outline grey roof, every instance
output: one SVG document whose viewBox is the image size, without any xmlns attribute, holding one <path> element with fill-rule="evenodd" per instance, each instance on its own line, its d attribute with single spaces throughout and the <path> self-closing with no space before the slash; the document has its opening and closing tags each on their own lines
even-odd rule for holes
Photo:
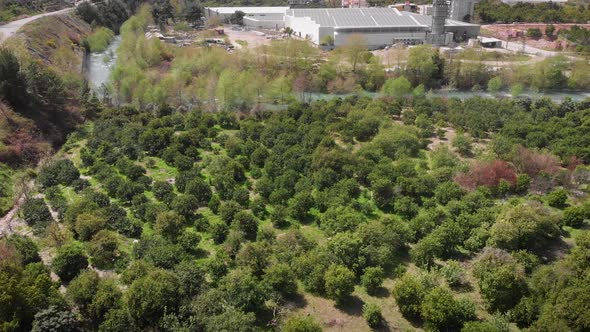
<svg viewBox="0 0 590 332">
<path fill-rule="evenodd" d="M 249 14 L 284 14 L 290 7 L 206 7 L 206 9 L 213 11 L 219 14 L 232 14 L 237 11 L 241 11 L 248 15 Z"/>
<path fill-rule="evenodd" d="M 287 16 L 300 17 L 309 17 L 311 20 L 324 27 L 345 28 L 400 27 L 430 27 L 432 20 L 431 16 L 420 15 L 402 11 L 392 8 L 321 8 L 316 9 L 291 9 L 287 11 Z M 472 25 L 466 23 L 448 20 L 446 25 Z"/>
</svg>

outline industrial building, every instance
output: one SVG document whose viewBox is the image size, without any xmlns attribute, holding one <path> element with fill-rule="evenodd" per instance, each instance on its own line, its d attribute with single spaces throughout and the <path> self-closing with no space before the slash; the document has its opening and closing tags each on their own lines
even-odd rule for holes
<svg viewBox="0 0 590 332">
<path fill-rule="evenodd" d="M 451 2 L 449 17 L 452 20 L 459 21 L 470 22 L 473 17 L 474 13 L 475 5 L 481 0 L 455 0 Z"/>
<path fill-rule="evenodd" d="M 286 12 L 285 25 L 293 29 L 296 35 L 302 38 L 307 38 L 318 45 L 327 40 L 331 40 L 336 47 L 344 44 L 352 34 L 361 34 L 365 38 L 368 48 L 372 49 L 401 42 L 408 44 L 419 44 L 427 42 L 438 45 L 446 45 L 455 40 L 465 40 L 476 37 L 479 33 L 480 27 L 478 25 L 445 19 L 447 14 L 441 18 L 434 16 L 421 15 L 398 10 L 394 8 L 344 8 L 342 9 L 291 9 Z"/>
<path fill-rule="evenodd" d="M 415 44 L 428 43 L 438 45 L 447 45 L 454 41 L 464 41 L 478 36 L 480 29 L 478 25 L 447 19 L 449 12 L 449 5 L 446 0 L 435 0 L 433 11 L 433 16 L 422 15 L 406 11 L 401 11 L 394 8 L 333 8 L 291 9 L 287 7 L 226 7 L 206 8 L 206 15 L 227 18 L 237 11 L 245 12 L 244 25 L 254 28 L 277 29 L 285 27 L 291 28 L 297 37 L 308 39 L 317 45 L 324 44 L 335 47 L 345 44 L 351 35 L 360 34 L 364 37 L 368 48 L 373 49 L 398 43 Z"/>
</svg>

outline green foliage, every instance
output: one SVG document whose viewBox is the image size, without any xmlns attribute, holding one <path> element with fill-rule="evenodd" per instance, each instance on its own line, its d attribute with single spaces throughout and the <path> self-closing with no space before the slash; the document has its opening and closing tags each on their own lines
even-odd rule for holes
<svg viewBox="0 0 590 332">
<path fill-rule="evenodd" d="M 368 294 L 376 294 L 381 287 L 385 276 L 382 267 L 368 267 L 361 278 L 361 284 L 366 290 Z"/>
<path fill-rule="evenodd" d="M 491 242 L 500 248 L 511 250 L 525 249 L 530 250 L 538 250 L 542 249 L 544 245 L 553 240 L 559 235 L 558 221 L 555 215 L 542 206 L 531 202 L 526 204 L 520 204 L 516 206 L 507 208 L 498 217 L 491 229 Z"/>
<path fill-rule="evenodd" d="M 183 217 L 176 212 L 172 211 L 166 211 L 158 214 L 156 218 L 155 229 L 156 232 L 166 238 L 176 243 L 177 238 L 182 232 L 185 221 Z"/>
<path fill-rule="evenodd" d="M 449 260 L 446 265 L 441 268 L 440 272 L 447 282 L 451 287 L 459 287 L 465 283 L 465 270 L 459 262 L 453 260 Z"/>
<path fill-rule="evenodd" d="M 400 98 L 409 95 L 411 91 L 411 82 L 407 79 L 402 76 L 397 78 L 391 78 L 386 81 L 381 90 L 381 94 L 388 96 Z"/>
<path fill-rule="evenodd" d="M 491 93 L 497 93 L 502 89 L 503 83 L 501 77 L 494 77 L 488 81 L 487 87 L 487 91 Z"/>
<path fill-rule="evenodd" d="M 57 255 L 52 262 L 52 267 L 55 272 L 63 282 L 68 282 L 78 275 L 81 270 L 85 269 L 88 265 L 88 259 L 81 245 L 74 243 L 67 244 L 58 249 Z"/>
<path fill-rule="evenodd" d="M 88 241 L 95 234 L 106 227 L 106 219 L 99 215 L 95 215 L 90 213 L 83 213 L 77 216 L 74 228 L 78 236 L 81 241 Z"/>
<path fill-rule="evenodd" d="M 281 331 L 288 332 L 322 332 L 322 327 L 313 317 L 297 315 L 292 315 L 283 323 L 281 327 Z"/>
<path fill-rule="evenodd" d="M 328 297 L 336 301 L 337 304 L 342 305 L 350 296 L 354 290 L 355 278 L 354 273 L 344 266 L 333 264 L 325 271 L 325 289 Z"/>
<path fill-rule="evenodd" d="M 220 288 L 224 293 L 228 302 L 233 305 L 237 309 L 247 312 L 259 312 L 262 308 L 264 302 L 267 298 L 267 292 L 262 283 L 259 282 L 249 271 L 237 269 L 230 272 L 221 282 Z"/>
<path fill-rule="evenodd" d="M 590 205 L 587 204 L 583 206 L 571 206 L 564 209 L 563 214 L 561 221 L 564 225 L 576 228 L 582 227 L 584 220 L 590 218 Z"/>
<path fill-rule="evenodd" d="M 251 213 L 246 211 L 241 211 L 236 213 L 233 219 L 233 226 L 237 230 L 243 233 L 246 238 L 251 240 L 255 239 L 258 229 L 258 221 L 255 216 Z"/>
<path fill-rule="evenodd" d="M 87 41 L 89 46 L 89 50 L 92 52 L 102 52 L 106 50 L 114 37 L 114 32 L 109 29 L 104 27 L 99 27 L 101 28 L 96 29 L 92 34 L 87 37 Z"/>
<path fill-rule="evenodd" d="M 6 241 L 8 245 L 13 246 L 16 252 L 19 257 L 20 262 L 25 265 L 42 261 L 39 255 L 39 250 L 36 244 L 31 238 L 15 234 L 8 236 Z"/>
<path fill-rule="evenodd" d="M 2 246 L 2 258 L 1 262 L 3 267 L 0 273 L 0 282 L 3 286 L 0 290 L 0 319 L 2 328 L 10 330 L 20 328 L 24 330 L 29 330 L 33 321 L 34 315 L 43 310 L 48 309 L 52 306 L 56 306 L 60 309 L 65 307 L 65 303 L 59 293 L 57 284 L 52 281 L 47 270 L 42 263 L 32 263 L 23 268 L 18 262 L 11 262 L 14 258 L 13 252 L 4 250 L 6 247 Z"/>
<path fill-rule="evenodd" d="M 174 273 L 163 270 L 153 270 L 144 277 L 135 280 L 130 286 L 126 293 L 125 300 L 130 315 L 135 325 L 139 327 L 153 326 L 157 325 L 162 316 L 167 312 L 174 312 L 178 305 L 179 286 L 179 281 L 177 277 Z"/>
<path fill-rule="evenodd" d="M 586 22 L 590 16 L 590 12 L 586 9 L 581 9 L 573 4 L 564 6 L 558 6 L 548 3 L 519 3 L 514 6 L 490 0 L 484 0 L 476 6 L 476 13 L 481 20 L 486 23 L 501 22 L 509 23 L 510 22 L 544 22 L 548 23 L 559 22 Z"/>
<path fill-rule="evenodd" d="M 561 209 L 565 208 L 568 205 L 566 204 L 567 198 L 567 192 L 564 188 L 559 188 L 547 194 L 545 198 L 547 203 L 549 206 Z"/>
<path fill-rule="evenodd" d="M 76 315 L 70 311 L 62 310 L 54 306 L 52 306 L 45 310 L 41 311 L 35 315 L 31 331 L 38 332 L 54 331 L 67 332 L 74 332 L 80 330 L 80 323 L 77 319 Z"/>
<path fill-rule="evenodd" d="M 66 185 L 71 185 L 75 180 L 79 179 L 80 174 L 78 170 L 74 165 L 71 160 L 67 159 L 63 159 L 55 161 L 49 163 L 42 168 L 37 179 L 43 187 L 49 187 L 54 186 L 59 184 Z"/>
<path fill-rule="evenodd" d="M 406 274 L 398 280 L 393 289 L 392 292 L 401 313 L 409 319 L 415 319 L 420 317 L 422 303 L 427 293 L 427 288 L 423 281 L 410 274 Z"/>
<path fill-rule="evenodd" d="M 506 312 L 516 305 L 525 293 L 527 288 L 524 277 L 524 271 L 523 267 L 516 263 L 513 258 L 503 250 L 490 248 L 481 253 L 474 266 L 474 274 L 478 280 L 480 291 L 488 307 L 492 311 Z"/>
<path fill-rule="evenodd" d="M 34 232 L 41 235 L 49 223 L 53 221 L 53 218 L 48 208 L 43 199 L 39 198 L 28 198 L 24 203 L 21 208 L 23 218 L 28 225 L 32 227 Z"/>
<path fill-rule="evenodd" d="M 470 156 L 472 153 L 472 140 L 469 136 L 463 135 L 458 135 L 453 139 L 452 146 L 463 156 Z"/>
<path fill-rule="evenodd" d="M 296 278 L 291 268 L 287 264 L 281 263 L 272 265 L 264 270 L 264 281 L 273 291 L 278 293 L 287 298 L 292 296 L 296 294 L 297 290 Z"/>
<path fill-rule="evenodd" d="M 453 298 L 452 292 L 445 288 L 441 287 L 436 287 L 425 297 L 421 307 L 421 315 L 425 322 L 426 328 L 433 331 L 460 330 L 465 322 L 471 320 L 475 320 L 475 304 L 466 299 L 457 300 Z"/>
<path fill-rule="evenodd" d="M 12 179 L 13 173 L 10 168 L 0 162 L 0 213 L 3 214 L 9 210 L 12 206 L 13 200 L 13 190 Z"/>
<path fill-rule="evenodd" d="M 121 258 L 122 254 L 119 250 L 119 239 L 116 233 L 106 230 L 101 230 L 93 236 L 88 246 L 88 253 L 92 258 L 92 262 L 97 268 L 104 269 L 109 269 L 114 267 L 116 261 Z"/>
<path fill-rule="evenodd" d="M 367 322 L 367 323 L 371 328 L 375 328 L 381 325 L 381 324 L 383 320 L 381 309 L 378 305 L 371 303 L 369 304 L 364 304 L 362 309 L 363 313 L 363 316 Z"/>
</svg>

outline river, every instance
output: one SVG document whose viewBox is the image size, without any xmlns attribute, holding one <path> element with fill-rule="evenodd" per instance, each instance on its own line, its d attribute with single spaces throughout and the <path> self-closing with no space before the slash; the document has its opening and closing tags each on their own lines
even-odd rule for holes
<svg viewBox="0 0 590 332">
<path fill-rule="evenodd" d="M 117 50 L 121 42 L 121 38 L 118 34 L 113 40 L 109 46 L 104 52 L 92 53 L 89 56 L 86 74 L 92 88 L 99 91 L 103 84 L 108 84 L 111 71 L 116 62 L 117 56 Z"/>
<path fill-rule="evenodd" d="M 121 43 L 121 36 L 116 36 L 105 52 L 96 53 L 92 53 L 88 63 L 87 78 L 94 89 L 100 91 L 101 85 L 109 83 L 110 73 L 116 62 L 118 48 Z M 590 97 L 590 92 L 574 91 L 555 91 L 542 93 L 530 92 L 526 92 L 520 95 L 533 98 L 548 97 L 557 102 L 561 102 L 568 97 L 576 101 L 584 100 Z M 477 96 L 489 98 L 504 97 L 511 97 L 507 92 L 496 94 L 492 94 L 485 92 L 459 91 L 444 90 L 436 90 L 428 92 L 428 95 L 450 98 L 467 99 Z M 317 100 L 327 100 L 339 97 L 345 97 L 353 94 L 332 94 L 312 93 L 306 95 L 306 99 Z M 371 97 L 377 97 L 378 93 L 363 92 L 364 95 Z"/>
</svg>

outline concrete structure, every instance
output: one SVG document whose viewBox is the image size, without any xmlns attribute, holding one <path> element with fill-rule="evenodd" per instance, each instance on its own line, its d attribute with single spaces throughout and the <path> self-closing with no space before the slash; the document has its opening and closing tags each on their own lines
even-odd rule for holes
<svg viewBox="0 0 590 332">
<path fill-rule="evenodd" d="M 289 7 L 206 7 L 205 10 L 205 17 L 207 18 L 216 16 L 224 21 L 228 21 L 229 17 L 238 11 L 245 13 L 244 18 L 251 17 L 258 20 L 265 16 L 273 16 L 272 19 L 274 19 L 278 16 L 284 16 L 286 11 L 289 10 Z"/>
<path fill-rule="evenodd" d="M 433 13 L 433 6 L 431 5 L 418 5 L 418 13 L 421 15 L 432 15 Z"/>
<path fill-rule="evenodd" d="M 429 43 L 437 45 L 448 45 L 454 40 L 461 41 L 476 37 L 479 33 L 479 25 L 471 24 L 447 19 L 449 6 L 446 0 L 436 0 L 432 16 L 422 15 L 393 8 L 334 8 L 290 9 L 286 7 L 213 7 L 205 9 L 206 17 L 216 16 L 226 20 L 237 11 L 245 12 L 244 25 L 254 28 L 269 29 L 280 29 L 286 27 L 293 29 L 295 35 L 301 38 L 307 38 L 317 45 L 328 40 L 335 46 L 340 46 L 346 43 L 347 39 L 354 34 L 362 34 L 366 41 L 369 48 L 373 49 L 398 43 L 413 44 Z"/>
<path fill-rule="evenodd" d="M 433 5 L 433 11 L 431 28 L 430 32 L 426 35 L 426 43 L 432 44 L 440 46 L 449 44 L 449 39 L 453 38 L 447 34 L 445 30 L 445 26 L 446 20 L 449 14 L 449 2 L 446 0 L 434 0 Z"/>
<path fill-rule="evenodd" d="M 243 22 L 245 26 L 256 28 L 275 30 L 281 29 L 285 27 L 285 17 L 284 13 L 280 14 L 272 13 L 274 14 L 258 14 L 248 15 L 243 18 Z"/>
<path fill-rule="evenodd" d="M 568 2 L 568 0 L 500 0 L 504 3 L 511 5 L 513 5 L 520 2 L 527 3 L 537 4 L 540 3 L 546 3 L 550 2 L 560 4 L 564 4 Z"/>
<path fill-rule="evenodd" d="M 450 19 L 458 21 L 470 22 L 474 14 L 474 10 L 475 6 L 481 0 L 451 0 L 451 6 L 449 16 Z"/>
<path fill-rule="evenodd" d="M 344 8 L 364 8 L 368 7 L 368 5 L 367 0 L 342 0 L 341 3 L 341 7 Z"/>
<path fill-rule="evenodd" d="M 447 10 L 440 11 L 434 27 L 432 17 L 398 10 L 393 8 L 350 8 L 332 9 L 325 8 L 321 9 L 288 9 L 285 16 L 285 26 L 294 30 L 296 36 L 307 38 L 318 45 L 323 41 L 331 39 L 336 47 L 343 45 L 352 34 L 362 34 L 366 41 L 369 48 L 373 49 L 401 42 L 408 44 L 419 44 L 427 42 L 439 45 L 449 44 L 453 39 L 460 40 L 465 40 L 476 37 L 479 33 L 479 25 L 449 20 L 446 20 Z"/>
<path fill-rule="evenodd" d="M 477 38 L 479 42 L 480 45 L 485 48 L 501 48 L 502 46 L 502 40 L 494 38 L 483 37 L 481 36 Z"/>
</svg>

